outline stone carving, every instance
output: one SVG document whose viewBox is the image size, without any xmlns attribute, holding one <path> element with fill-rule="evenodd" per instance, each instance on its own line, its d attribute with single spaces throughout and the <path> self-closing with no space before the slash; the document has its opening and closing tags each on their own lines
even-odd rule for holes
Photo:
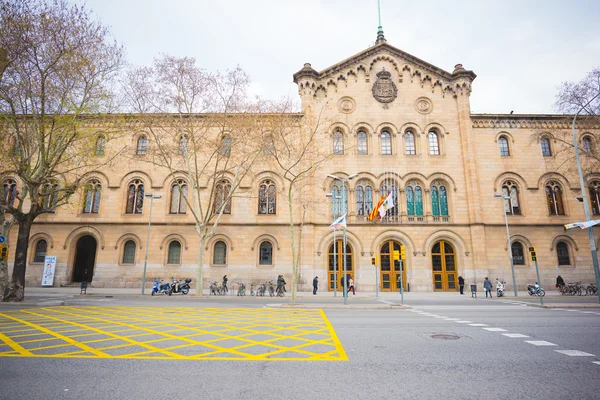
<svg viewBox="0 0 600 400">
<path fill-rule="evenodd" d="M 390 103 L 396 99 L 397 95 L 397 88 L 391 78 L 391 73 L 383 69 L 382 71 L 376 74 L 377 79 L 372 88 L 373 97 L 378 101 L 385 104 Z"/>
<path fill-rule="evenodd" d="M 338 104 L 338 108 L 341 113 L 348 114 L 352 113 L 355 110 L 356 106 L 355 101 L 353 98 L 349 97 L 343 97 L 339 100 Z"/>
<path fill-rule="evenodd" d="M 415 107 L 418 112 L 422 114 L 428 114 L 432 112 L 433 106 L 432 101 L 426 97 L 422 97 L 417 99 L 415 103 Z"/>
</svg>

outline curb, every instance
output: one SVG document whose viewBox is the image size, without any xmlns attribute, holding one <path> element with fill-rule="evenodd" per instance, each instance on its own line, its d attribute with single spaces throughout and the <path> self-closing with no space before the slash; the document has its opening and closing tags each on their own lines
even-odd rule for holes
<svg viewBox="0 0 600 400">
<path fill-rule="evenodd" d="M 582 304 L 578 305 L 576 304 L 543 304 L 545 305 L 537 304 L 527 304 L 527 306 L 535 307 L 540 308 L 558 308 L 562 309 L 575 308 L 593 308 L 600 309 L 600 304 Z"/>
<path fill-rule="evenodd" d="M 333 304 L 297 304 L 293 306 L 288 304 L 267 304 L 264 308 L 283 308 L 306 309 L 374 309 L 395 310 L 399 310 L 412 309 L 412 307 L 404 305 L 378 304 L 353 305 Z"/>
</svg>

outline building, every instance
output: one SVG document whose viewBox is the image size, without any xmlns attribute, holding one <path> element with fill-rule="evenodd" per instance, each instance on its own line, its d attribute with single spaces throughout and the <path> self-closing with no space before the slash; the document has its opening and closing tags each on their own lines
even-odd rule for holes
<svg viewBox="0 0 600 400">
<path fill-rule="evenodd" d="M 403 260 L 403 282 L 410 291 L 456 291 L 459 274 L 469 283 L 480 283 L 487 276 L 512 282 L 505 216 L 506 212 L 517 284 L 520 289 L 536 280 L 535 264 L 529 257 L 528 248 L 536 247 L 543 286 L 551 287 L 559 273 L 568 281 L 591 281 L 594 277 L 587 232 L 579 230 L 563 231 L 564 224 L 584 220 L 578 175 L 560 167 L 565 159 L 552 135 L 569 133 L 571 119 L 556 115 L 471 114 L 470 95 L 475 73 L 458 64 L 451 73 L 389 45 L 381 32 L 375 45 L 319 72 L 308 63 L 294 75 L 302 102 L 302 117 L 322 107 L 330 123 L 320 145 L 332 152 L 331 162 L 317 174 L 312 196 L 325 201 L 310 214 L 302 232 L 300 287 L 308 290 L 315 275 L 332 291 L 336 267 L 338 281 L 343 269 L 342 235 L 338 230 L 334 249 L 334 231 L 329 227 L 334 217 L 348 213 L 346 267 L 358 290 L 374 290 L 376 282 L 384 292 L 398 289 L 401 266 L 393 260 L 396 250 Z M 148 278 L 195 277 L 198 239 L 175 184 L 176 176 L 131 159 L 118 168 L 90 173 L 90 188 L 69 206 L 38 218 L 32 230 L 26 280 L 31 285 L 40 285 L 44 255 L 58 256 L 55 285 L 81 281 L 85 277 L 98 287 L 140 287 L 145 255 L 148 250 Z M 288 215 L 283 204 L 285 180 L 266 169 L 245 185 L 255 195 L 233 200 L 215 235 L 205 246 L 203 287 L 227 274 L 231 282 L 257 282 L 292 275 Z M 594 151 L 600 127 L 581 124 L 577 132 L 585 151 Z M 588 174 L 587 182 L 595 216 L 600 214 L 600 175 Z M 392 207 L 381 221 L 369 221 L 367 217 L 375 203 L 391 194 Z M 153 202 L 152 229 L 146 250 L 149 206 L 142 195 L 150 193 L 163 196 Z M 131 135 L 136 152 L 147 145 L 147 138 Z M 8 197 L 18 181 L 4 180 L 4 191 Z M 334 194 L 330 204 L 325 200 L 326 193 Z M 501 192 L 506 198 L 493 196 Z"/>
</svg>

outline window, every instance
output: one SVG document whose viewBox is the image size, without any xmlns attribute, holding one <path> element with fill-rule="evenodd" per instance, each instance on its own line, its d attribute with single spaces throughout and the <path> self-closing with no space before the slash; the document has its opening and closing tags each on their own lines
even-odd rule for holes
<svg viewBox="0 0 600 400">
<path fill-rule="evenodd" d="M 429 149 L 429 154 L 432 155 L 440 155 L 439 141 L 437 133 L 433 131 L 430 131 L 428 135 Z"/>
<path fill-rule="evenodd" d="M 220 153 L 221 155 L 226 157 L 230 156 L 231 151 L 232 141 L 231 137 L 227 136 L 224 136 L 222 140 Z"/>
<path fill-rule="evenodd" d="M 541 142 L 542 154 L 545 157 L 549 157 L 553 154 L 551 153 L 550 140 L 547 138 L 542 138 Z"/>
<path fill-rule="evenodd" d="M 260 244 L 259 253 L 259 265 L 272 265 L 272 245 L 269 241 L 265 241 Z"/>
<path fill-rule="evenodd" d="M 167 264 L 180 264 L 181 262 L 181 244 L 177 241 L 173 241 L 169 244 L 168 251 Z"/>
<path fill-rule="evenodd" d="M 432 216 L 448 216 L 448 212 L 447 191 L 444 185 L 441 182 L 437 181 L 432 184 L 431 190 L 432 212 Z"/>
<path fill-rule="evenodd" d="M 331 191 L 332 195 L 332 201 L 333 217 L 337 218 L 347 213 L 347 199 L 348 201 L 347 192 L 347 188 L 340 183 L 336 181 L 333 186 Z"/>
<path fill-rule="evenodd" d="M 582 146 L 585 153 L 591 154 L 593 151 L 591 138 L 588 136 L 587 136 L 582 139 Z"/>
<path fill-rule="evenodd" d="M 227 261 L 227 247 L 226 243 L 222 241 L 219 241 L 215 243 L 214 247 L 213 260 L 213 264 L 218 265 L 226 265 Z"/>
<path fill-rule="evenodd" d="M 147 146 L 148 142 L 146 136 L 141 136 L 138 138 L 137 145 L 136 154 L 139 155 L 146 155 L 147 153 Z"/>
<path fill-rule="evenodd" d="M 101 196 L 101 183 L 97 180 L 92 180 L 86 185 L 85 192 L 85 202 L 84 206 L 83 213 L 98 213 L 100 204 Z"/>
<path fill-rule="evenodd" d="M 384 155 L 391 155 L 392 153 L 391 140 L 391 136 L 389 132 L 385 131 L 384 130 L 381 134 L 381 154 Z"/>
<path fill-rule="evenodd" d="M 507 137 L 501 136 L 498 140 L 499 147 L 501 156 L 508 156 L 510 155 L 509 150 Z"/>
<path fill-rule="evenodd" d="M 600 215 L 600 181 L 593 181 L 589 186 L 590 200 L 592 208 L 592 211 L 593 215 Z"/>
<path fill-rule="evenodd" d="M 124 246 L 122 262 L 124 264 L 135 264 L 135 260 L 136 244 L 133 240 L 128 240 L 125 244 Z"/>
<path fill-rule="evenodd" d="M 263 154 L 270 155 L 274 155 L 275 153 L 275 145 L 273 137 L 269 134 L 265 139 L 264 141 Z"/>
<path fill-rule="evenodd" d="M 3 183 L 2 192 L 2 200 L 6 202 L 6 204 L 12 207 L 16 198 L 17 194 L 17 188 L 16 183 L 13 179 L 8 179 Z"/>
<path fill-rule="evenodd" d="M 57 184 L 47 184 L 43 186 L 41 197 L 41 204 L 42 208 L 46 210 L 51 212 L 55 212 L 57 204 L 58 199 L 59 185 Z"/>
<path fill-rule="evenodd" d="M 133 180 L 128 187 L 127 197 L 126 214 L 140 214 L 142 213 L 144 198 L 144 183 L 140 180 Z"/>
<path fill-rule="evenodd" d="M 391 180 L 387 180 L 382 183 L 381 192 L 382 196 L 388 197 L 391 192 L 392 196 L 393 202 L 393 207 L 387 210 L 385 219 L 388 220 L 399 215 L 398 198 L 398 190 L 395 182 Z"/>
<path fill-rule="evenodd" d="M 276 214 L 276 186 L 271 180 L 267 180 L 262 182 L 259 189 L 259 214 Z"/>
<path fill-rule="evenodd" d="M 367 134 L 363 131 L 359 131 L 357 136 L 358 142 L 358 155 L 367 155 L 368 153 Z"/>
<path fill-rule="evenodd" d="M 562 190 L 559 184 L 554 181 L 550 181 L 546 186 L 546 194 L 548 207 L 549 211 L 549 215 L 565 215 L 562 197 Z"/>
<path fill-rule="evenodd" d="M 408 183 L 406 190 L 407 212 L 408 216 L 423 216 L 423 204 L 422 189 L 419 183 L 414 181 Z"/>
<path fill-rule="evenodd" d="M 568 247 L 567 243 L 566 243 L 562 241 L 557 243 L 556 249 L 557 253 L 558 265 L 570 265 L 569 247 Z"/>
<path fill-rule="evenodd" d="M 178 151 L 179 155 L 187 155 L 188 149 L 188 138 L 184 136 L 181 136 L 179 140 L 179 146 Z"/>
<path fill-rule="evenodd" d="M 187 210 L 187 204 L 185 198 L 187 197 L 188 189 L 186 182 L 182 180 L 179 180 L 173 184 L 171 188 L 171 193 L 170 214 L 185 214 Z"/>
<path fill-rule="evenodd" d="M 357 215 L 365 217 L 369 215 L 372 209 L 372 188 L 369 183 L 365 181 L 362 181 L 357 184 L 356 189 L 356 209 Z"/>
<path fill-rule="evenodd" d="M 333 135 L 333 154 L 336 155 L 340 155 L 344 154 L 343 133 L 340 131 L 335 131 Z"/>
<path fill-rule="evenodd" d="M 96 156 L 103 156 L 105 153 L 105 137 L 103 136 L 99 136 L 97 139 L 96 143 L 95 152 Z"/>
<path fill-rule="evenodd" d="M 223 214 L 231 214 L 231 199 L 229 194 L 231 187 L 230 183 L 226 180 L 222 180 L 216 183 L 215 190 L 215 194 L 214 207 L 213 212 L 217 214 L 221 212 L 221 207 L 223 207 Z"/>
<path fill-rule="evenodd" d="M 522 243 L 518 242 L 513 242 L 511 245 L 511 249 L 513 261 L 514 266 L 515 265 L 525 265 L 524 249 Z"/>
<path fill-rule="evenodd" d="M 40 239 L 36 244 L 35 249 L 34 258 L 33 262 L 38 263 L 43 263 L 45 260 L 45 258 L 47 250 L 47 241 L 43 239 Z"/>
<path fill-rule="evenodd" d="M 408 155 L 416 155 L 415 138 L 414 133 L 410 131 L 406 131 L 405 136 L 405 154 Z"/>
<path fill-rule="evenodd" d="M 511 181 L 505 181 L 502 187 L 503 198 L 509 197 L 509 199 L 503 199 L 504 203 L 505 213 L 508 215 L 521 215 L 519 204 L 518 193 L 518 188 L 515 182 Z"/>
</svg>

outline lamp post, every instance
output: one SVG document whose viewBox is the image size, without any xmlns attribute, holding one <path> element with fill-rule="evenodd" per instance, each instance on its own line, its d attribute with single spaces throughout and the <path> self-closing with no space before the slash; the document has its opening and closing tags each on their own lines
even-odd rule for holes
<svg viewBox="0 0 600 400">
<path fill-rule="evenodd" d="M 150 192 L 144 195 L 150 198 L 150 204 L 149 217 L 147 235 L 145 255 L 144 261 L 144 265 L 142 283 L 142 287 L 141 294 L 144 295 L 146 276 L 147 267 L 148 251 L 150 232 L 151 222 L 152 210 L 153 200 L 162 198 L 160 195 L 152 195 Z"/>
<path fill-rule="evenodd" d="M 513 284 L 514 296 L 517 297 L 517 290 L 515 274 L 514 270 L 514 266 L 512 250 L 509 230 L 508 223 L 507 215 L 506 211 L 504 207 L 504 201 L 510 200 L 510 197 L 499 193 L 495 193 L 494 196 L 496 198 L 501 198 L 503 201 L 503 212 L 505 220 L 506 229 L 507 235 L 507 241 L 509 253 L 511 269 L 512 274 Z"/>
<path fill-rule="evenodd" d="M 343 275 L 344 281 L 343 290 L 344 304 L 346 305 L 348 304 L 347 291 L 347 276 L 346 253 L 346 247 L 347 241 L 346 228 L 344 228 L 343 251 Z M 329 175 L 327 176 L 333 179 L 338 180 L 342 183 L 343 193 L 346 193 L 346 215 L 347 213 L 347 206 L 348 200 L 346 184 L 347 181 L 352 179 L 359 174 L 354 174 L 345 178 L 341 178 L 335 175 Z M 343 198 L 343 194 L 341 197 Z M 337 280 L 336 283 L 337 286 Z"/>
<path fill-rule="evenodd" d="M 572 133 L 574 144 L 577 165 L 583 200 L 584 210 L 586 221 L 590 221 L 591 219 L 589 209 L 589 201 L 587 195 L 587 187 L 585 187 L 584 179 L 580 159 L 579 152 L 575 130 L 577 116 L 595 99 L 600 96 L 600 92 L 582 106 L 573 118 L 572 127 Z M 590 244 L 592 259 L 596 282 L 596 286 L 600 288 L 600 274 L 597 250 L 594 236 L 593 227 L 588 227 L 588 235 Z M 600 301 L 600 291 L 598 291 L 599 303 Z"/>
<path fill-rule="evenodd" d="M 337 245 L 336 238 L 336 229 L 334 225 L 333 241 L 334 261 L 334 297 L 337 297 L 337 253 L 336 249 Z M 332 193 L 328 193 L 327 192 L 326 197 L 334 199 L 341 199 L 341 196 L 336 196 L 334 197 Z M 335 216 L 334 219 L 335 221 Z"/>
</svg>

